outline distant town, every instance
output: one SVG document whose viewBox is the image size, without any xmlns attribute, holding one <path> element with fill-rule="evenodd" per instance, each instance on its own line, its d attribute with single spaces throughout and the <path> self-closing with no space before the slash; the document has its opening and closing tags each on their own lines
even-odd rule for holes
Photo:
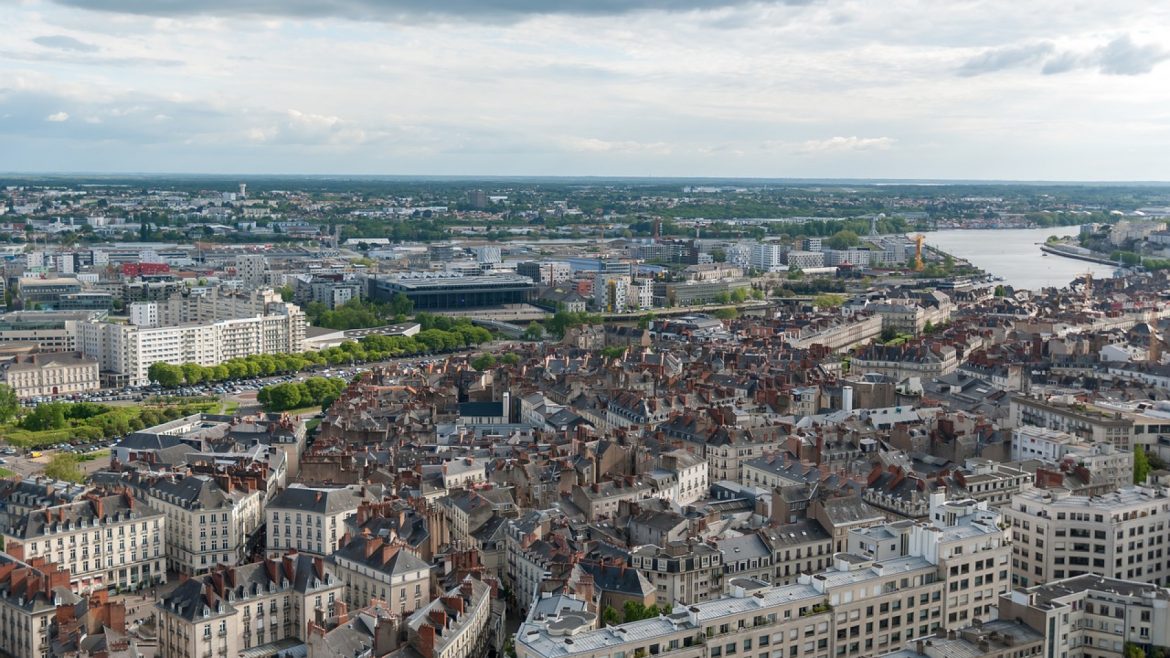
<svg viewBox="0 0 1170 658">
<path fill-rule="evenodd" d="M 462 179 L 135 177 L 11 177 L 0 180 L 0 542 L 0 655 L 91 658 L 652 658 L 955 658 L 1152 658 L 1170 653 L 1170 349 L 1170 186 L 615 179 Z M 928 242 L 931 231 L 1053 229 L 1034 256 L 1109 266 L 1111 277 L 1084 273 L 1055 288 L 1025 289 Z"/>
</svg>

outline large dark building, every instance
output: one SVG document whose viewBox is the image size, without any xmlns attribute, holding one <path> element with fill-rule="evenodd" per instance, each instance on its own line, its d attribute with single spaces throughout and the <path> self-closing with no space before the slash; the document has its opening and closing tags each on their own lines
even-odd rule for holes
<svg viewBox="0 0 1170 658">
<path fill-rule="evenodd" d="M 405 275 L 371 278 L 368 283 L 368 297 L 374 301 L 388 301 L 399 293 L 405 294 L 414 304 L 415 310 L 430 310 L 483 307 L 526 303 L 535 285 L 530 278 L 513 274 L 473 276 L 454 276 L 447 274 L 409 274 Z"/>
</svg>

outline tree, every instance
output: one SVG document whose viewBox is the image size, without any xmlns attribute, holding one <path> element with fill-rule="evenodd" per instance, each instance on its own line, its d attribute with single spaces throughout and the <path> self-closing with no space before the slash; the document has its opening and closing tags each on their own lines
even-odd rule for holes
<svg viewBox="0 0 1170 658">
<path fill-rule="evenodd" d="M 710 254 L 714 262 L 719 263 L 726 263 L 727 255 L 725 250 L 716 248 L 711 251 Z"/>
<path fill-rule="evenodd" d="M 491 368 L 495 365 L 496 361 L 495 357 L 489 353 L 485 353 L 473 358 L 470 362 L 471 366 L 478 371 L 483 372 Z"/>
<path fill-rule="evenodd" d="M 403 293 L 399 292 L 391 300 L 389 305 L 392 314 L 396 316 L 407 316 L 414 311 L 414 302 Z"/>
<path fill-rule="evenodd" d="M 183 371 L 180 367 L 163 362 L 158 362 L 151 365 L 148 370 L 148 376 L 150 380 L 155 382 L 161 386 L 169 388 L 177 387 L 182 383 L 184 375 Z"/>
<path fill-rule="evenodd" d="M 622 357 L 626 351 L 625 347 L 615 345 L 606 347 L 601 350 L 602 356 L 608 359 L 613 359 Z"/>
<path fill-rule="evenodd" d="M 0 422 L 6 422 L 12 419 L 16 416 L 20 409 L 18 400 L 14 389 L 9 386 L 4 384 L 0 384 Z"/>
<path fill-rule="evenodd" d="M 843 250 L 860 244 L 860 238 L 856 233 L 850 230 L 840 230 L 829 238 L 825 243 L 832 249 L 839 250 Z"/>
<path fill-rule="evenodd" d="M 737 303 L 741 303 L 746 301 L 748 294 L 746 288 L 738 288 L 733 291 L 731 296 L 733 301 Z"/>
<path fill-rule="evenodd" d="M 602 619 L 606 626 L 610 626 L 617 625 L 621 619 L 618 612 L 612 605 L 607 605 L 602 614 Z"/>
<path fill-rule="evenodd" d="M 506 365 L 513 366 L 519 364 L 521 360 L 520 356 L 518 354 L 511 352 L 501 355 L 500 362 Z"/>
<path fill-rule="evenodd" d="M 656 314 L 652 313 L 647 313 L 641 316 L 638 321 L 638 328 L 642 330 L 647 330 L 656 318 Z"/>
<path fill-rule="evenodd" d="M 714 311 L 713 316 L 721 320 L 731 320 L 738 317 L 738 312 L 733 308 L 722 308 Z"/>
<path fill-rule="evenodd" d="M 813 301 L 815 307 L 825 309 L 837 308 L 845 304 L 846 298 L 842 295 L 828 293 L 824 293 L 816 296 Z"/>
<path fill-rule="evenodd" d="M 1006 291 L 1005 287 L 1001 284 L 995 286 L 994 293 L 994 297 L 1006 297 Z"/>
<path fill-rule="evenodd" d="M 923 327 L 923 333 L 928 335 L 934 333 L 936 328 L 932 321 L 927 320 Z"/>
<path fill-rule="evenodd" d="M 65 407 L 64 403 L 48 403 L 38 405 L 31 413 L 25 416 L 21 423 L 22 428 L 31 431 L 39 431 L 61 429 L 66 426 Z"/>
<path fill-rule="evenodd" d="M 523 334 L 524 339 L 536 341 L 542 339 L 545 332 L 539 323 L 532 321 L 526 328 Z"/>
<path fill-rule="evenodd" d="M 44 471 L 45 475 L 51 478 L 68 482 L 79 483 L 84 481 L 85 477 L 78 465 L 78 459 L 76 455 L 65 453 L 61 453 L 53 456 L 46 466 Z"/>
<path fill-rule="evenodd" d="M 656 604 L 648 607 L 641 603 L 636 601 L 628 601 L 624 604 L 623 611 L 623 618 L 626 623 L 639 620 L 648 619 L 659 616 L 659 610 Z"/>
<path fill-rule="evenodd" d="M 285 285 L 277 289 L 277 291 L 280 295 L 283 302 L 289 302 L 293 301 L 294 295 L 294 291 L 293 287 L 289 285 Z"/>
<path fill-rule="evenodd" d="M 1139 444 L 1134 447 L 1133 474 L 1133 480 L 1135 484 L 1141 484 L 1145 483 L 1150 469 L 1150 464 L 1145 448 Z"/>
</svg>

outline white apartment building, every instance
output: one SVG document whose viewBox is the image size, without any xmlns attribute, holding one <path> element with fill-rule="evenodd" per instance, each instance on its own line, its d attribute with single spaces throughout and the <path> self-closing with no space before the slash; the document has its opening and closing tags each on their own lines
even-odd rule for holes
<svg viewBox="0 0 1170 658">
<path fill-rule="evenodd" d="M 148 367 L 158 362 L 177 364 L 191 362 L 206 366 L 217 365 L 227 360 L 257 354 L 304 352 L 306 319 L 299 308 L 291 304 L 268 304 L 262 313 L 248 315 L 248 304 L 222 301 L 218 303 L 197 304 L 180 314 L 162 302 L 147 302 L 145 307 L 131 308 L 132 316 L 144 322 L 157 322 L 158 326 L 117 324 L 105 322 L 79 324 L 79 350 L 98 360 L 102 370 L 125 376 L 127 385 L 148 384 Z M 176 317 L 185 318 L 225 314 L 235 306 L 242 315 L 232 319 L 188 320 L 176 321 Z"/>
<path fill-rule="evenodd" d="M 343 584 L 322 559 L 304 555 L 290 554 L 279 558 L 216 570 L 200 578 L 188 579 L 157 603 L 155 609 L 159 614 L 159 654 L 168 658 L 205 658 L 209 656 L 239 656 L 244 651 L 288 639 L 305 641 L 309 621 L 329 615 L 336 605 L 341 603 Z"/>
<path fill-rule="evenodd" d="M 246 542 L 263 521 L 263 492 L 257 489 L 241 489 L 224 476 L 219 481 L 203 475 L 189 475 L 177 481 L 162 480 L 142 490 L 146 503 L 166 515 L 167 564 L 169 569 L 190 575 L 207 573 L 217 565 L 241 565 L 247 562 Z"/>
<path fill-rule="evenodd" d="M 1121 658 L 1128 655 L 1126 648 L 1129 643 L 1141 647 L 1170 647 L 1170 590 L 1146 583 L 1086 575 L 1013 590 L 1000 599 L 1001 619 L 1019 619 L 1031 628 L 1041 631 L 1045 637 L 1044 657 L 1053 656 L 1063 658 Z"/>
<path fill-rule="evenodd" d="M 804 251 L 794 250 L 787 252 L 785 257 L 787 265 L 784 269 L 795 267 L 802 270 L 820 268 L 826 265 L 824 252 Z"/>
<path fill-rule="evenodd" d="M 784 249 L 780 244 L 774 244 L 761 243 L 752 245 L 748 258 L 748 263 L 751 268 L 766 272 L 775 272 L 787 270 Z"/>
<path fill-rule="evenodd" d="M 87 500 L 49 507 L 26 514 L 3 534 L 6 552 L 26 560 L 42 558 L 69 570 L 71 587 L 80 594 L 115 586 L 129 588 L 143 583 L 157 584 L 166 582 L 166 548 L 162 540 L 167 526 L 164 515 L 138 502 L 129 493 L 105 496 L 87 495 Z"/>
<path fill-rule="evenodd" d="M 988 621 L 996 618 L 996 607 L 999 596 L 1011 589 L 1009 561 L 1011 550 L 1007 532 L 1001 525 L 1001 513 L 971 499 L 946 502 L 944 493 L 933 493 L 930 498 L 928 522 L 899 521 L 850 531 L 848 541 L 849 553 L 882 562 L 910 556 L 921 557 L 937 568 L 937 578 L 947 584 L 943 602 L 944 626 L 952 631 L 978 621 Z"/>
<path fill-rule="evenodd" d="M 1005 521 L 1010 524 L 1012 536 L 1012 575 L 1014 585 L 1022 587 L 1089 574 L 1112 578 L 1166 585 L 1170 580 L 1170 548 L 1167 541 L 1167 522 L 1170 518 L 1170 499 L 1163 488 L 1130 485 L 1108 494 L 1090 497 L 1071 495 L 1066 489 L 1034 489 L 1014 495 L 1010 506 L 1003 508 Z"/>
<path fill-rule="evenodd" d="M 629 566 L 640 571 L 655 588 L 656 602 L 660 610 L 672 610 L 674 605 L 688 605 L 719 598 L 722 592 L 723 570 L 722 554 L 719 550 L 705 543 L 670 542 L 664 547 L 652 545 L 644 545 L 631 550 Z"/>
<path fill-rule="evenodd" d="M 344 519 L 355 512 L 364 498 L 360 488 L 317 488 L 294 484 L 275 495 L 266 506 L 264 513 L 267 519 L 266 552 L 271 557 L 278 556 L 292 549 L 305 553 L 323 556 L 328 555 L 338 548 L 338 542 L 345 533 Z"/>
</svg>

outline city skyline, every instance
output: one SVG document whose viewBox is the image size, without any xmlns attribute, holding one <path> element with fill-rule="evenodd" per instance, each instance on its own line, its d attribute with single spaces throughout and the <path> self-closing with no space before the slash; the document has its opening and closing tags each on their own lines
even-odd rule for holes
<svg viewBox="0 0 1170 658">
<path fill-rule="evenodd" d="M 25 172 L 573 176 L 1170 181 L 1162 146 L 1170 137 L 1170 9 L 1136 1 L 1069 9 L 1053 2 L 975 3 L 937 7 L 916 1 L 874 7 L 839 1 L 773 2 L 650 0 L 639 2 L 462 2 L 207 2 L 203 3 L 63 0 L 8 3 L 8 43 L 0 52 L 0 171 Z"/>
</svg>

